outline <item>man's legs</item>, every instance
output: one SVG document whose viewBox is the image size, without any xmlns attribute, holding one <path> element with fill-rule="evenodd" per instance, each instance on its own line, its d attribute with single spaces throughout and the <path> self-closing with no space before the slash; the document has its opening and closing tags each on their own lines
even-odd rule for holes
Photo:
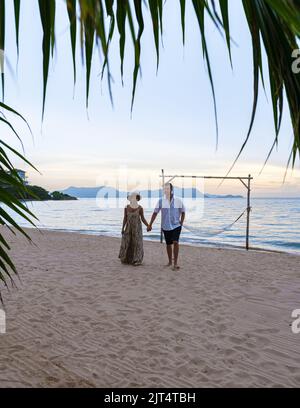
<svg viewBox="0 0 300 408">
<path fill-rule="evenodd" d="M 176 268 L 178 267 L 177 262 L 178 264 L 179 247 L 179 243 L 175 241 L 173 242 L 174 248 L 174 267 Z"/>
<path fill-rule="evenodd" d="M 169 262 L 168 266 L 171 266 L 172 264 L 172 244 L 170 245 L 166 245 L 167 251 Z"/>
<path fill-rule="evenodd" d="M 173 263 L 174 269 L 179 269 L 178 265 L 179 245 L 179 240 L 181 229 L 181 227 L 177 227 L 176 229 L 169 231 L 164 231 L 166 246 L 169 262 L 168 266 L 171 266 Z M 173 262 L 173 258 L 174 260 L 174 265 Z"/>
</svg>

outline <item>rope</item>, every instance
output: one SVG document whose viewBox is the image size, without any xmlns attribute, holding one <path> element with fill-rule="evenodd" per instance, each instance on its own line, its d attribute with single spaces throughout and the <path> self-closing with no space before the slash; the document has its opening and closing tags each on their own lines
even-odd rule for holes
<svg viewBox="0 0 300 408">
<path fill-rule="evenodd" d="M 184 226 L 183 227 L 188 231 L 194 234 L 195 234 L 195 230 L 197 235 L 201 235 L 215 236 L 220 234 L 226 231 L 231 229 L 244 215 L 248 210 L 248 208 L 246 208 L 241 214 L 234 222 L 230 224 L 225 227 L 215 230 L 212 229 L 214 228 L 208 228 L 206 233 L 204 232 L 204 234 L 200 232 L 200 234 L 199 233 L 200 228 L 191 227 L 191 226 L 184 224 Z M 204 227 L 203 229 L 202 227 L 202 231 L 204 231 Z M 251 206 L 249 209 L 251 210 Z M 208 231 L 210 230 L 211 232 Z"/>
</svg>

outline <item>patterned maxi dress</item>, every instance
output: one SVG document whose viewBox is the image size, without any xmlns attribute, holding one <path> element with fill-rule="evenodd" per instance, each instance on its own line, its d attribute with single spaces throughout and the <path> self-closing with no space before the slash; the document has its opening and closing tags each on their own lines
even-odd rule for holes
<svg viewBox="0 0 300 408">
<path fill-rule="evenodd" d="M 119 255 L 121 262 L 125 264 L 140 265 L 142 262 L 144 253 L 143 248 L 143 244 L 142 225 L 140 217 L 140 207 L 133 211 L 127 211 L 127 221 L 126 228 L 122 237 L 121 245 Z"/>
</svg>

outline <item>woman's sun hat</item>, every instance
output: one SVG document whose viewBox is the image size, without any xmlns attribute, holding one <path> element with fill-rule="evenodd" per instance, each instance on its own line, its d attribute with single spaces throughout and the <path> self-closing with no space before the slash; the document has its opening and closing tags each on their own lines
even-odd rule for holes
<svg viewBox="0 0 300 408">
<path fill-rule="evenodd" d="M 135 199 L 138 201 L 140 201 L 142 198 L 141 194 L 139 192 L 135 191 L 131 192 L 130 192 L 127 197 L 128 200 L 136 198 Z"/>
</svg>

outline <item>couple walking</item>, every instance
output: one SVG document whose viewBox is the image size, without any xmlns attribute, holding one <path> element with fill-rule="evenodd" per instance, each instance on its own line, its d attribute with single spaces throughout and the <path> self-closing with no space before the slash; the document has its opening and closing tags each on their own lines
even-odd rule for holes
<svg viewBox="0 0 300 408">
<path fill-rule="evenodd" d="M 174 196 L 174 186 L 170 183 L 164 184 L 164 197 L 159 200 L 151 218 L 150 223 L 148 223 L 144 216 L 143 207 L 138 204 L 141 198 L 138 193 L 133 193 L 128 196 L 130 204 L 125 207 L 122 230 L 122 238 L 119 256 L 121 262 L 125 264 L 140 265 L 142 264 L 144 252 L 143 246 L 142 222 L 147 228 L 147 232 L 152 231 L 152 226 L 159 212 L 161 211 L 162 223 L 162 227 L 165 239 L 168 258 L 168 266 L 173 266 L 174 270 L 179 269 L 178 263 L 179 245 L 179 240 L 182 227 L 185 217 L 185 209 L 181 200 Z"/>
</svg>

